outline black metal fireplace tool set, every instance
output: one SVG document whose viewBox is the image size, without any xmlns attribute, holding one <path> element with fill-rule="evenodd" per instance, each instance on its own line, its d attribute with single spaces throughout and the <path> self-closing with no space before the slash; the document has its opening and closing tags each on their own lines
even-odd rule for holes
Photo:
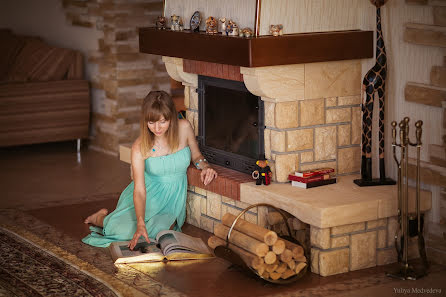
<svg viewBox="0 0 446 297">
<path fill-rule="evenodd" d="M 397 251 L 399 268 L 395 271 L 385 275 L 404 280 L 416 280 L 426 275 L 429 265 L 426 254 L 423 233 L 424 216 L 421 212 L 420 205 L 420 153 L 422 144 L 421 139 L 423 122 L 420 120 L 415 123 L 416 131 L 416 143 L 411 142 L 409 138 L 409 118 L 405 117 L 399 124 L 399 134 L 400 142 L 397 143 L 396 121 L 391 122 L 393 142 L 392 143 L 394 159 L 398 167 L 398 218 L 399 228 L 395 236 L 395 246 Z M 410 146 L 414 146 L 417 150 L 416 179 L 416 213 L 409 213 L 408 202 L 408 186 L 409 188 L 408 175 L 409 159 L 408 155 Z M 421 261 L 422 267 L 416 267 L 408 263 L 408 238 L 418 236 L 418 248 Z M 398 160 L 396 148 L 400 147 L 400 159 Z"/>
<path fill-rule="evenodd" d="M 226 240 L 226 245 L 217 246 L 214 250 L 216 256 L 226 260 L 241 269 L 248 274 L 257 278 L 259 278 L 267 282 L 277 284 L 288 284 L 296 281 L 304 276 L 310 264 L 308 253 L 304 245 L 303 245 L 296 239 L 292 237 L 290 228 L 288 223 L 287 218 L 282 210 L 272 205 L 264 203 L 260 203 L 251 205 L 243 210 L 236 218 L 233 222 L 229 230 Z M 304 255 L 306 259 L 306 266 L 297 274 L 286 279 L 281 279 L 275 280 L 264 277 L 258 274 L 258 272 L 251 267 L 234 251 L 229 247 L 231 233 L 239 218 L 243 216 L 249 209 L 260 206 L 263 207 L 269 207 L 274 209 L 280 213 L 283 218 L 287 228 L 289 236 L 280 236 L 281 239 L 284 239 L 296 244 L 300 245 L 304 251 Z"/>
</svg>

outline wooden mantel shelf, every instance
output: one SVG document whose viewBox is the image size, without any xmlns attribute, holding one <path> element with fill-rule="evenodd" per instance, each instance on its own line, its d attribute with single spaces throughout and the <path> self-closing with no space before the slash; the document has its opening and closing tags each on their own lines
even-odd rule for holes
<svg viewBox="0 0 446 297">
<path fill-rule="evenodd" d="M 210 35 L 203 32 L 195 33 L 187 30 L 183 31 L 159 30 L 155 28 L 139 28 L 139 42 L 140 52 L 144 53 L 202 61 L 246 67 L 256 67 L 317 62 L 369 58 L 373 57 L 373 31 L 362 31 L 358 30 L 348 31 L 338 31 L 313 33 L 290 34 L 277 37 L 265 36 L 246 38 L 236 36 Z"/>
</svg>

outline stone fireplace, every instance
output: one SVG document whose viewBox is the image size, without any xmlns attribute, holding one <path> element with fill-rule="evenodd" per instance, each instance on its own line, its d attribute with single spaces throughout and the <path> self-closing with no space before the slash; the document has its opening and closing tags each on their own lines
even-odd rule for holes
<svg viewBox="0 0 446 297">
<path fill-rule="evenodd" d="M 373 35 L 371 31 L 361 31 L 360 18 L 364 4 L 351 5 L 351 1 L 324 1 L 323 9 L 310 5 L 305 1 L 245 1 L 262 3 L 262 19 L 257 28 L 261 35 L 268 35 L 268 25 L 283 22 L 287 33 L 312 33 L 283 35 L 279 37 L 263 36 L 247 38 L 208 35 L 203 33 L 179 32 L 149 28 L 140 28 L 140 52 L 160 55 L 171 78 L 185 85 L 186 118 L 194 128 L 197 137 L 200 129 L 198 75 L 243 83 L 249 92 L 262 99 L 264 110 L 264 151 L 273 173 L 273 183 L 268 186 L 256 186 L 250 175 L 218 166 L 219 177 L 206 187 L 199 181 L 199 171 L 191 166 L 188 171 L 187 222 L 212 233 L 225 213 L 238 214 L 249 205 L 267 203 L 283 210 L 298 220 L 292 235 L 300 240 L 309 242 L 312 272 L 325 276 L 396 262 L 397 258 L 393 237 L 397 228 L 397 186 L 357 187 L 352 180 L 359 177 L 361 129 L 361 83 L 364 59 L 373 57 Z M 337 184 L 305 190 L 291 186 L 287 180 L 288 174 L 298 171 L 321 167 L 334 167 L 338 178 Z M 166 16 L 175 13 L 188 16 L 205 2 L 199 0 L 181 1 L 166 1 Z M 226 13 L 240 18 L 234 20 L 251 25 L 233 8 L 243 4 L 231 0 L 220 9 L 217 5 L 205 5 L 206 15 L 220 16 Z M 254 207 L 244 214 L 244 219 L 267 228 L 267 207 Z M 430 193 L 422 191 L 421 210 L 425 211 L 431 208 Z M 409 247 L 411 257 L 417 256 L 416 242 L 412 242 Z M 409 205 L 414 210 L 415 192 L 411 191 Z M 317 23 L 320 33 L 303 25 Z M 277 15 L 274 11 L 287 12 L 291 15 Z M 295 17 L 304 23 L 295 23 Z M 336 20 L 330 19 L 335 11 Z M 288 9 L 273 9 L 277 6 Z"/>
<path fill-rule="evenodd" d="M 195 131 L 199 131 L 198 100 L 198 75 L 217 76 L 221 78 L 242 80 L 250 92 L 262 98 L 265 111 L 264 149 L 273 173 L 274 184 L 267 186 L 256 186 L 249 175 L 218 167 L 219 177 L 212 185 L 204 186 L 197 180 L 198 172 L 191 167 L 188 174 L 189 185 L 186 222 L 213 233 L 214 225 L 220 222 L 222 215 L 228 212 L 236 215 L 250 205 L 258 203 L 269 203 L 284 210 L 301 222 L 293 235 L 301 241 L 310 240 L 311 250 L 311 272 L 326 276 L 396 262 L 396 253 L 393 236 L 397 228 L 397 212 L 396 187 L 388 186 L 369 188 L 360 188 L 353 184 L 353 179 L 358 177 L 360 162 L 360 134 L 361 130 L 360 91 L 361 61 L 353 60 L 249 68 L 186 60 L 180 58 L 162 57 L 170 77 L 182 82 L 185 87 L 186 114 Z M 334 167 L 338 178 L 338 184 L 306 190 L 292 187 L 287 181 L 287 175 L 297 170 L 313 169 L 319 167 Z M 266 220 L 268 209 L 258 206 L 245 213 L 244 219 L 262 226 L 270 228 Z M 430 209 L 430 192 L 422 192 L 422 207 L 424 211 Z M 412 257 L 417 257 L 416 242 L 410 244 Z M 229 69 L 222 71 L 213 69 L 219 67 Z M 412 191 L 411 202 L 414 207 L 414 195 Z"/>
</svg>

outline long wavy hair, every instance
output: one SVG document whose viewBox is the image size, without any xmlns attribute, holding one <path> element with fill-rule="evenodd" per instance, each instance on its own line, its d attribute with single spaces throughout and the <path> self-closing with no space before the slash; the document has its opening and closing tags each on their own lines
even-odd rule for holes
<svg viewBox="0 0 446 297">
<path fill-rule="evenodd" d="M 173 102 L 169 94 L 164 91 L 152 91 L 144 98 L 141 111 L 140 130 L 141 143 L 140 146 L 142 155 L 146 158 L 149 156 L 150 149 L 154 146 L 155 136 L 148 127 L 148 122 L 156 122 L 162 117 L 171 122 L 166 133 L 167 141 L 171 151 L 175 151 L 179 147 L 178 122 L 177 113 Z"/>
</svg>

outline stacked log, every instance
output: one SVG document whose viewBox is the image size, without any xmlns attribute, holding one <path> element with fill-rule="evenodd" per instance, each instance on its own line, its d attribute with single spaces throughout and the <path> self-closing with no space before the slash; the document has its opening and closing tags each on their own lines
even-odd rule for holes
<svg viewBox="0 0 446 297">
<path fill-rule="evenodd" d="M 301 272 L 307 266 L 307 262 L 303 248 L 299 245 L 277 237 L 277 233 L 239 218 L 233 228 L 229 237 L 229 243 L 228 247 L 239 255 L 247 265 L 253 268 L 261 277 L 272 280 L 287 279 Z M 230 228 L 237 217 L 227 212 L 222 218 L 222 224 L 215 225 L 214 230 L 214 236 L 209 237 L 208 245 L 213 249 L 221 245 L 226 245 L 226 242 Z"/>
</svg>

